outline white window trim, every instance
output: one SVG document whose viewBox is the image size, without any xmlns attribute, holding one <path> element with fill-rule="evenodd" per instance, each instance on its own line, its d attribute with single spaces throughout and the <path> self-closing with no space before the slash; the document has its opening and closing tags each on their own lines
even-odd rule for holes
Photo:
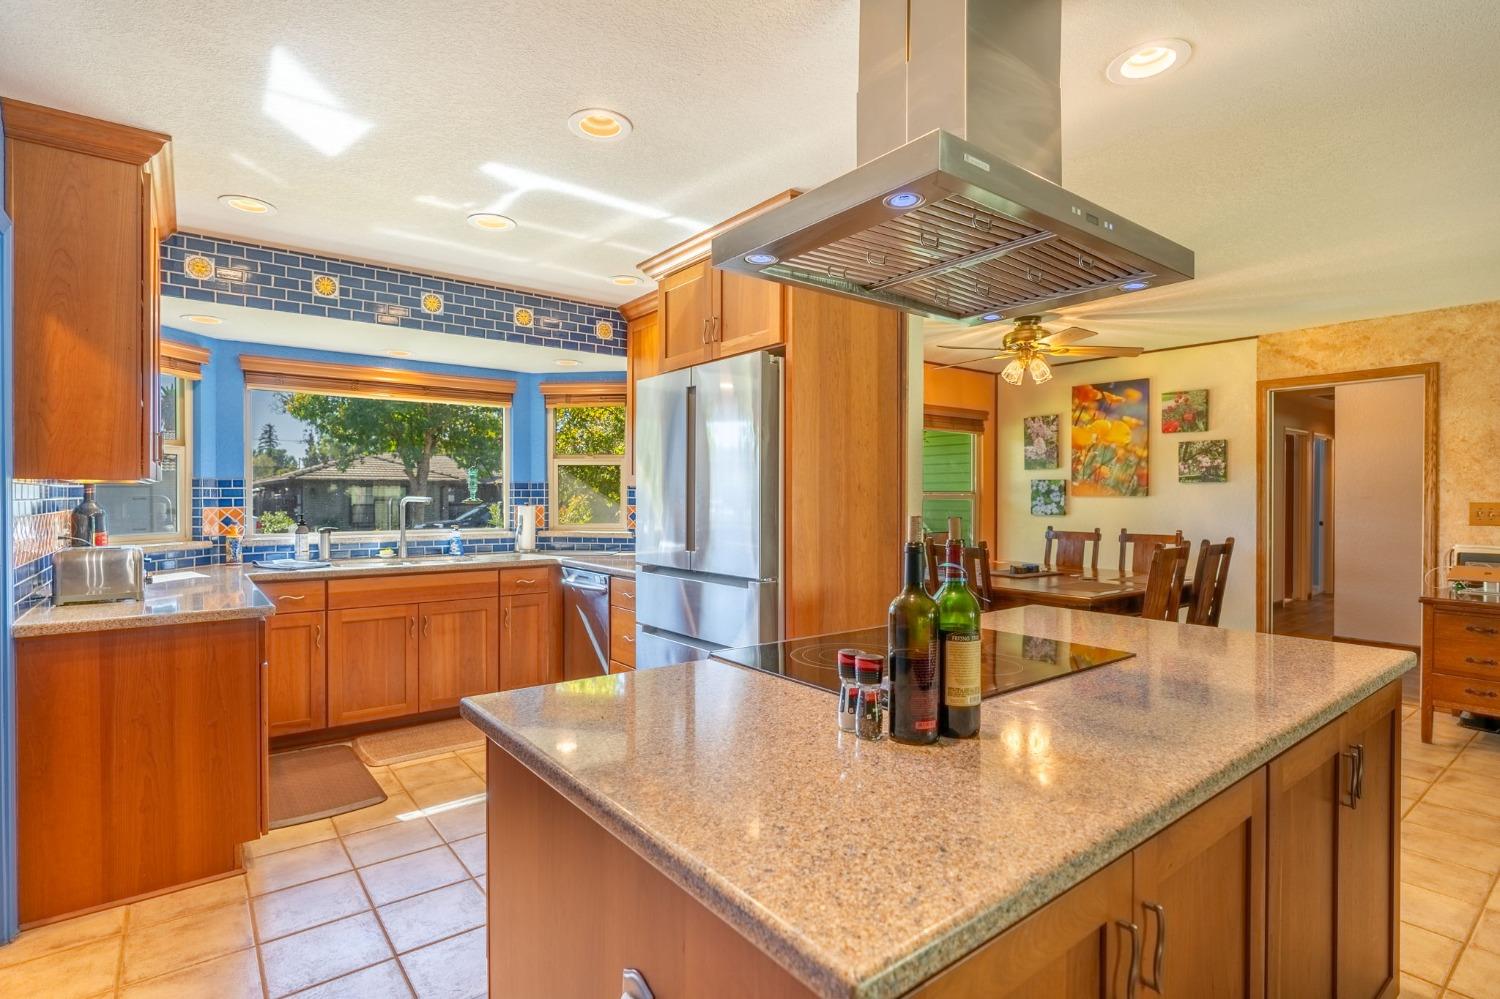
<svg viewBox="0 0 1500 999">
<path fill-rule="evenodd" d="M 548 473 L 548 509 L 546 533 L 555 535 L 626 534 L 628 517 L 627 502 L 628 493 L 626 475 L 628 455 L 557 456 L 555 452 L 555 426 L 554 411 L 563 408 L 601 408 L 605 406 L 617 406 L 624 410 L 624 404 L 611 402 L 607 403 L 560 403 L 546 405 Z M 617 522 L 597 522 L 584 525 L 561 525 L 558 518 L 558 501 L 560 497 L 558 482 L 558 469 L 562 466 L 614 466 L 619 468 L 621 489 L 620 518 Z M 627 426 L 627 443 L 629 435 Z"/>
<path fill-rule="evenodd" d="M 111 534 L 111 542 L 150 545 L 169 543 L 191 543 L 194 514 L 192 503 L 192 448 L 194 427 L 192 422 L 194 386 L 194 380 L 169 372 L 163 372 L 177 377 L 179 384 L 179 410 L 178 419 L 180 438 L 176 443 L 163 439 L 162 448 L 163 455 L 175 455 L 178 463 L 178 486 L 176 502 L 178 530 L 174 532 L 127 534 Z"/>
</svg>

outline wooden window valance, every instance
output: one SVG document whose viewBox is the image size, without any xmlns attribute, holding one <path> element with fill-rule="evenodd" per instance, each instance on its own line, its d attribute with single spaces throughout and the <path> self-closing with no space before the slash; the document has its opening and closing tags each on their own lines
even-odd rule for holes
<svg viewBox="0 0 1500 999">
<path fill-rule="evenodd" d="M 240 361 L 247 389 L 278 389 L 331 395 L 366 396 L 414 401 L 460 404 L 507 405 L 513 400 L 516 384 L 514 380 L 436 374 L 407 370 L 316 362 L 257 356 L 241 356 Z"/>
<path fill-rule="evenodd" d="M 626 386 L 624 382 L 607 382 L 593 383 L 577 382 L 565 383 L 544 383 L 539 386 L 546 405 L 551 406 L 567 405 L 586 406 L 624 405 L 626 401 Z"/>
<path fill-rule="evenodd" d="M 165 374 L 171 374 L 181 378 L 197 380 L 202 378 L 201 367 L 209 361 L 210 351 L 204 348 L 163 339 L 160 343 L 160 369 Z"/>
<path fill-rule="evenodd" d="M 986 433 L 989 415 L 986 411 L 955 407 L 925 406 L 924 411 L 924 428 L 976 434 Z"/>
</svg>

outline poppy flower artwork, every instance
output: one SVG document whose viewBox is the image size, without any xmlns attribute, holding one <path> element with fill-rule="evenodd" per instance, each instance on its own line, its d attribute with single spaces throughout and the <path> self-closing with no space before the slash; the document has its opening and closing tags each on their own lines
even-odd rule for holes
<svg viewBox="0 0 1500 999">
<path fill-rule="evenodd" d="M 1149 488 L 1149 378 L 1127 381 L 1075 386 L 1072 391 L 1072 445 L 1071 482 L 1074 496 L 1146 496 Z"/>
<path fill-rule="evenodd" d="M 1205 432 L 1209 430 L 1208 411 L 1208 390 L 1190 390 L 1163 393 L 1161 411 L 1161 433 L 1184 433 Z"/>
</svg>

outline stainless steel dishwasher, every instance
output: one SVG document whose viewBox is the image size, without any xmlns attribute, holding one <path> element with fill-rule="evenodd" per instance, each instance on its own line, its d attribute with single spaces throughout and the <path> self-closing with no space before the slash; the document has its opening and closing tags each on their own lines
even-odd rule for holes
<svg viewBox="0 0 1500 999">
<path fill-rule="evenodd" d="M 609 673 L 609 578 L 606 574 L 563 566 L 562 573 L 564 612 L 563 655 L 565 680 Z"/>
</svg>

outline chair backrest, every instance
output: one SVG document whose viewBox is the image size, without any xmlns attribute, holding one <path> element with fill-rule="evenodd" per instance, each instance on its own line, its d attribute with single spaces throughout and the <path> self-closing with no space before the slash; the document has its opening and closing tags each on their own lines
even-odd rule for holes
<svg viewBox="0 0 1500 999">
<path fill-rule="evenodd" d="M 1090 569 L 1097 571 L 1099 550 L 1103 530 L 1096 528 L 1092 531 L 1076 531 L 1056 530 L 1050 526 L 1046 528 L 1045 538 L 1044 563 L 1050 569 L 1067 570 L 1084 568 L 1086 558 Z M 1054 543 L 1056 543 L 1056 559 L 1054 563 Z M 1092 554 L 1087 550 L 1092 543 Z"/>
<path fill-rule="evenodd" d="M 1152 549 L 1152 556 L 1148 570 L 1148 579 L 1141 614 L 1143 618 L 1158 620 L 1177 621 L 1184 579 L 1189 555 L 1189 545 L 1177 545 L 1157 544 Z"/>
<path fill-rule="evenodd" d="M 1193 597 L 1188 609 L 1187 623 L 1218 626 L 1221 612 L 1234 541 L 1232 537 L 1221 544 L 1213 544 L 1207 540 L 1202 541 L 1193 581 L 1194 590 Z"/>
<path fill-rule="evenodd" d="M 1120 548 L 1119 567 L 1121 571 L 1136 574 L 1148 574 L 1152 565 L 1154 549 L 1158 545 L 1180 545 L 1184 543 L 1182 531 L 1178 530 L 1174 535 L 1131 533 L 1122 527 L 1119 538 Z M 1127 561 L 1127 548 L 1133 545 L 1130 551 L 1131 560 Z"/>
<path fill-rule="evenodd" d="M 939 568 L 945 557 L 945 549 L 947 537 L 946 532 L 930 532 L 925 535 L 926 569 L 926 588 L 929 593 L 934 593 L 941 584 Z"/>
<path fill-rule="evenodd" d="M 963 562 L 968 586 L 978 599 L 982 608 L 987 611 L 993 608 L 994 601 L 991 586 L 991 564 L 987 541 L 981 541 L 975 546 L 966 547 L 963 551 Z"/>
</svg>

